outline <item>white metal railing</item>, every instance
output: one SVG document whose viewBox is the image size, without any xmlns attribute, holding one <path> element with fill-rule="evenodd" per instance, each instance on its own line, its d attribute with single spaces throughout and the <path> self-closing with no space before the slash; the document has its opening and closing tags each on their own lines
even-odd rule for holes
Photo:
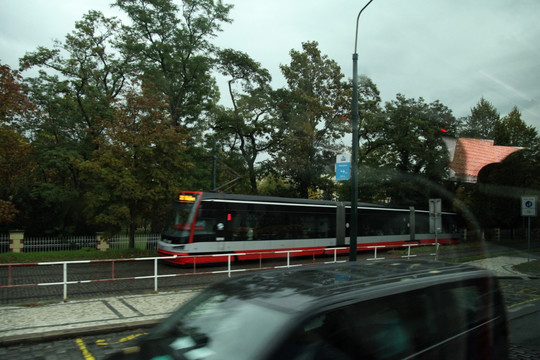
<svg viewBox="0 0 540 360">
<path fill-rule="evenodd" d="M 42 262 L 27 264 L 0 264 L 0 268 L 7 268 L 7 285 L 0 285 L 0 288 L 13 288 L 35 286 L 63 286 L 63 300 L 67 302 L 68 294 L 68 285 L 110 281 L 148 279 L 153 279 L 154 287 L 154 291 L 158 293 L 158 278 L 177 277 L 197 275 L 220 274 L 227 274 L 230 278 L 232 273 L 279 268 L 287 268 L 299 266 L 311 265 L 315 264 L 315 257 L 312 264 L 291 264 L 291 257 L 304 256 L 314 254 L 314 250 L 281 250 L 272 252 L 250 253 L 249 255 L 255 255 L 259 254 L 261 258 L 271 253 L 278 254 L 286 254 L 286 265 L 278 266 L 269 266 L 263 267 L 261 262 L 258 268 L 254 268 L 232 269 L 232 264 L 236 256 L 248 255 L 246 253 L 234 253 L 216 254 L 212 256 L 227 257 L 227 270 L 221 270 L 198 272 L 194 266 L 193 272 L 165 274 L 159 274 L 158 269 L 158 260 L 191 259 L 196 265 L 196 258 L 205 257 L 209 255 L 193 256 L 147 257 L 143 258 L 100 260 L 63 261 L 51 262 Z M 12 271 L 14 267 L 35 266 L 53 266 L 56 265 L 62 265 L 62 280 L 51 282 L 23 284 L 12 284 Z M 111 277 L 103 279 L 81 280 L 68 280 L 68 271 L 70 265 L 79 264 L 94 264 L 96 263 L 111 263 Z M 116 277 L 115 270 L 115 264 L 121 262 L 129 262 L 132 261 L 153 261 L 153 274 L 148 275 L 120 278 Z M 396 248 L 392 246 L 377 245 L 373 246 L 358 247 L 361 249 L 374 249 L 374 257 L 366 260 L 380 260 L 385 259 L 377 256 L 377 250 L 383 248 Z M 439 244 L 406 244 L 402 246 L 409 248 L 407 254 L 403 256 L 408 258 L 416 256 L 410 253 L 412 247 L 427 245 L 436 246 L 436 253 L 431 255 L 438 256 Z M 349 249 L 347 247 L 327 249 L 333 251 L 333 261 L 320 262 L 324 264 L 345 262 L 348 260 L 338 260 L 337 256 L 338 252 Z"/>
</svg>

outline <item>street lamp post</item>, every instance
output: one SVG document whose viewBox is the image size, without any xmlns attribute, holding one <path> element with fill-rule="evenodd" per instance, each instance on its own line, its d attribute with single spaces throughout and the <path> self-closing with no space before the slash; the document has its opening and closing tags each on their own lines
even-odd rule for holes
<svg viewBox="0 0 540 360">
<path fill-rule="evenodd" d="M 353 85 L 352 108 L 352 155 L 351 164 L 352 168 L 351 185 L 351 212 L 350 235 L 350 246 L 349 261 L 356 261 L 357 257 L 357 239 L 358 217 L 358 163 L 359 141 L 359 126 L 358 103 L 358 56 L 357 51 L 358 29 L 360 15 L 364 10 L 373 0 L 370 0 L 360 11 L 358 14 L 356 23 L 355 44 L 353 56 Z"/>
</svg>

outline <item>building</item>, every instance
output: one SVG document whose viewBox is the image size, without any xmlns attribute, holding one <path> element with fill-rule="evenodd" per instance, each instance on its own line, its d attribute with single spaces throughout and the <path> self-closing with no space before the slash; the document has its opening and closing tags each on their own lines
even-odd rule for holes
<svg viewBox="0 0 540 360">
<path fill-rule="evenodd" d="M 477 182 L 479 172 L 484 167 L 490 164 L 500 162 L 513 153 L 522 149 L 522 147 L 500 146 L 495 146 L 493 140 L 466 138 L 460 138 L 456 139 L 450 138 L 444 138 L 444 140 L 449 152 L 450 166 L 449 180 L 461 182 L 473 183 Z"/>
</svg>

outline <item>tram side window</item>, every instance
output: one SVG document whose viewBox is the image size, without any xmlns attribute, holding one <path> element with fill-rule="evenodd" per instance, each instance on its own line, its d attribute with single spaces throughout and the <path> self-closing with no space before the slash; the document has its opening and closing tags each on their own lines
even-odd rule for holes
<svg viewBox="0 0 540 360">
<path fill-rule="evenodd" d="M 256 230 L 257 238 L 262 240 L 285 239 L 298 237 L 301 231 L 301 227 L 297 216 L 289 212 L 287 208 L 275 205 L 268 205 L 258 218 L 257 226 Z"/>
<path fill-rule="evenodd" d="M 335 214 L 313 211 L 313 213 L 303 214 L 300 215 L 300 222 L 302 227 L 303 237 L 308 238 L 325 238 L 335 235 Z"/>
<path fill-rule="evenodd" d="M 442 217 L 442 232 L 455 234 L 455 233 L 459 232 L 459 227 L 457 223 L 456 224 L 456 220 L 455 216 L 443 214 Z"/>
<path fill-rule="evenodd" d="M 257 225 L 259 214 L 264 210 L 264 206 L 249 204 L 230 204 L 227 208 L 227 224 L 226 228 L 229 229 L 231 235 L 230 239 L 235 241 L 254 240 L 256 239 L 255 229 Z"/>
<path fill-rule="evenodd" d="M 321 238 L 332 237 L 336 231 L 335 212 L 307 207 L 297 207 L 261 204 L 237 203 L 218 203 L 208 202 L 202 205 L 197 217 L 195 232 L 196 237 L 195 241 L 214 241 L 218 239 L 229 241 L 241 241 L 264 240 Z"/>
<path fill-rule="evenodd" d="M 429 225 L 429 214 L 425 213 L 420 213 L 416 212 L 415 217 L 415 221 L 416 225 L 415 229 L 417 234 L 425 234 L 429 233 L 430 226 Z"/>
<path fill-rule="evenodd" d="M 408 214 L 404 215 L 400 213 L 389 213 L 381 211 L 379 212 L 370 214 L 364 213 L 360 214 L 359 219 L 359 234 L 362 236 L 371 236 L 394 235 L 401 235 L 409 233 L 408 224 Z"/>
<path fill-rule="evenodd" d="M 220 223 L 220 217 L 222 217 L 222 211 L 221 207 L 215 204 L 211 203 L 203 203 L 198 212 L 195 224 L 194 233 L 194 242 L 216 241 L 216 237 L 220 236 L 218 229 L 218 223 Z"/>
</svg>

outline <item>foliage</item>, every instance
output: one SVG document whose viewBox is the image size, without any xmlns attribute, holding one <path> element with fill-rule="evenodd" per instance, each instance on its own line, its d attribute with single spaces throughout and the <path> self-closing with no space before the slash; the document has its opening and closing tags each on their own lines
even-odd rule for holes
<svg viewBox="0 0 540 360">
<path fill-rule="evenodd" d="M 134 240 L 134 233 L 141 218 L 149 218 L 155 212 L 161 213 L 180 186 L 181 178 L 170 177 L 170 173 L 177 173 L 192 166 L 182 161 L 181 154 L 185 149 L 182 144 L 185 139 L 176 128 L 170 126 L 170 118 L 164 110 L 166 103 L 143 85 L 142 89 L 134 87 L 126 91 L 125 100 L 115 104 L 115 116 L 103 124 L 104 136 L 99 139 L 98 146 L 90 160 L 81 162 L 78 166 L 84 173 L 88 182 L 94 182 L 93 190 L 85 194 L 85 200 L 88 205 L 86 212 L 88 219 L 106 231 L 114 233 L 126 228 L 130 229 L 130 241 Z"/>
<path fill-rule="evenodd" d="M 287 65 L 281 65 L 281 70 L 287 81 L 288 88 L 284 92 L 284 101 L 282 105 L 282 114 L 285 130 L 284 139 L 279 149 L 273 156 L 273 165 L 282 175 L 287 177 L 298 190 L 299 196 L 307 198 L 309 193 L 309 189 L 329 190 L 331 182 L 324 174 L 329 174 L 335 161 L 335 155 L 341 151 L 342 147 L 338 142 L 348 130 L 347 116 L 350 112 L 348 85 L 341 79 L 344 77 L 337 63 L 321 53 L 316 42 L 306 42 L 302 44 L 302 51 L 291 50 L 291 63 Z"/>
<path fill-rule="evenodd" d="M 525 124 L 521 118 L 521 114 L 515 106 L 508 115 L 490 124 L 491 128 L 487 129 L 494 137 L 496 145 L 513 146 L 521 146 L 526 148 L 510 155 L 500 163 L 496 163 L 485 166 L 479 173 L 477 184 L 471 185 L 461 184 L 456 191 L 456 197 L 468 205 L 477 218 L 482 228 L 498 227 L 513 229 L 522 226 L 522 218 L 520 212 L 521 195 L 540 195 L 539 168 L 540 158 L 538 133 L 534 128 Z M 493 114 L 497 113 L 488 102 L 482 99 L 483 106 L 490 109 L 489 113 Z M 533 226 L 539 221 L 533 217 Z"/>
<path fill-rule="evenodd" d="M 228 14 L 232 6 L 223 4 L 221 0 L 213 1 L 185 0 L 178 7 L 173 0 L 116 0 L 114 5 L 125 12 L 131 21 L 130 25 L 124 27 L 122 46 L 124 52 L 136 58 L 138 71 L 142 72 L 146 81 L 154 84 L 155 90 L 166 96 L 172 124 L 188 128 L 197 126 L 203 112 L 208 111 L 216 101 L 217 96 L 215 82 L 210 73 L 213 60 L 209 57 L 214 51 L 214 47 L 209 41 L 221 30 L 220 23 L 230 21 Z"/>
<path fill-rule="evenodd" d="M 378 114 L 366 120 L 365 127 L 371 130 L 362 148 L 364 155 L 362 162 L 366 168 L 360 175 L 362 185 L 359 193 L 362 198 L 368 200 L 390 200 L 393 204 L 407 205 L 426 204 L 429 194 L 421 184 L 427 182 L 435 184 L 440 184 L 447 174 L 448 158 L 447 150 L 442 140 L 443 133 L 439 130 L 452 124 L 455 120 L 450 110 L 438 101 L 428 104 L 421 98 L 417 100 L 404 98 L 406 97 L 398 93 L 395 100 L 386 103 L 384 109 Z"/>
<path fill-rule="evenodd" d="M 478 184 L 473 193 L 473 207 L 484 227 L 490 227 L 517 228 L 522 224 L 521 210 L 521 195 L 540 195 L 540 152 L 533 150 L 521 150 L 511 155 L 500 163 L 488 165 L 479 172 Z M 533 223 L 537 223 L 537 219 L 533 218 Z"/>
<path fill-rule="evenodd" d="M 475 107 L 471 108 L 471 114 L 465 121 L 464 128 L 459 136 L 482 139 L 493 139 L 494 135 L 494 130 L 496 123 L 500 120 L 500 116 L 494 105 L 482 97 Z"/>
<path fill-rule="evenodd" d="M 18 123 L 21 119 L 23 117 L 29 116 L 33 109 L 33 106 L 27 97 L 23 92 L 23 88 L 21 83 L 22 77 L 18 71 L 12 69 L 6 65 L 0 64 L 0 123 L 3 125 L 7 125 L 12 126 Z"/>
<path fill-rule="evenodd" d="M 117 19 L 104 17 L 100 12 L 91 11 L 76 23 L 74 31 L 66 36 L 63 42 L 55 41 L 53 49 L 39 47 L 36 51 L 27 53 L 20 61 L 21 69 L 40 68 L 38 76 L 26 79 L 26 90 L 36 109 L 36 115 L 27 119 L 20 125 L 31 137 L 34 150 L 34 160 L 37 164 L 34 184 L 22 201 L 25 206 L 24 221 L 30 223 L 25 227 L 29 234 L 51 233 L 56 234 L 84 233 L 95 230 L 84 221 L 83 212 L 85 208 L 83 194 L 89 192 L 91 184 L 85 182 L 76 165 L 80 162 L 90 159 L 103 133 L 103 123 L 109 120 L 113 114 L 113 103 L 123 89 L 132 70 L 132 59 L 122 53 L 115 42 L 121 25 Z"/>
<path fill-rule="evenodd" d="M 32 159 L 33 151 L 32 147 L 24 137 L 18 132 L 21 119 L 31 115 L 34 109 L 28 98 L 23 92 L 21 75 L 16 71 L 11 70 L 8 65 L 0 65 L 0 184 L 0 226 L 9 223 L 16 223 L 17 216 L 20 212 L 19 199 L 29 187 L 33 179 L 33 171 L 36 165 Z"/>
<path fill-rule="evenodd" d="M 521 118 L 521 113 L 515 106 L 510 113 L 495 123 L 493 130 L 493 138 L 495 142 L 495 145 L 510 146 L 526 147 L 531 148 L 539 144 L 538 132 L 533 126 L 527 126 Z"/>
<path fill-rule="evenodd" d="M 32 175 L 36 165 L 32 160 L 33 149 L 23 137 L 5 125 L 0 125 L 0 132 L 0 224 L 11 223 L 15 222 L 16 216 L 19 212 L 19 208 L 16 204 L 20 198 L 29 188 L 33 179 Z"/>
<path fill-rule="evenodd" d="M 218 68 L 222 74 L 228 78 L 228 87 L 233 109 L 227 109 L 220 107 L 216 108 L 215 120 L 212 126 L 216 134 L 216 138 L 233 153 L 238 150 L 242 161 L 241 168 L 247 169 L 251 193 L 258 194 L 257 185 L 256 162 L 260 154 L 274 148 L 280 143 L 283 130 L 279 125 L 279 120 L 276 114 L 275 94 L 270 87 L 271 76 L 268 71 L 244 53 L 230 49 L 226 49 L 219 52 L 219 59 Z M 235 90 L 234 85 L 239 81 L 242 91 Z"/>
</svg>

